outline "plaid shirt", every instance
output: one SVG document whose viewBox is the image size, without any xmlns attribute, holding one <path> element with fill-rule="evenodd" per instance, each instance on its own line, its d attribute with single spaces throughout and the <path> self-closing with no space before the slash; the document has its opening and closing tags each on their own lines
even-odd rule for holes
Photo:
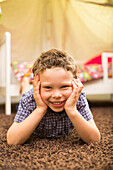
<svg viewBox="0 0 113 170">
<path fill-rule="evenodd" d="M 64 110 L 61 112 L 57 113 L 53 111 L 49 108 L 48 107 L 47 112 L 42 119 L 35 130 L 34 133 L 38 135 L 38 137 L 44 138 L 45 137 L 49 138 L 50 137 L 63 137 L 69 135 L 69 134 L 74 128 L 74 127 L 72 123 Z M 23 121 L 27 117 L 31 114 L 36 107 L 36 103 L 33 97 L 33 89 L 32 89 L 27 92 L 23 94 L 19 103 L 18 110 L 16 115 L 14 119 L 14 121 L 19 123 Z M 87 121 L 91 119 L 93 116 L 89 108 L 88 103 L 86 99 L 86 97 L 84 92 L 81 92 L 81 93 L 78 100 L 76 107 L 79 112 Z"/>
</svg>

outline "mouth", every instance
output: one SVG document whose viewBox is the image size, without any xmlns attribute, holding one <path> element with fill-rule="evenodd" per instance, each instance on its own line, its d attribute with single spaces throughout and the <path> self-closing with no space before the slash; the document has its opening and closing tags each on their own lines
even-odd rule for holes
<svg viewBox="0 0 113 170">
<path fill-rule="evenodd" d="M 60 101 L 62 102 L 59 101 L 57 102 L 49 102 L 51 103 L 53 107 L 62 107 L 65 103 L 65 101 Z"/>
</svg>

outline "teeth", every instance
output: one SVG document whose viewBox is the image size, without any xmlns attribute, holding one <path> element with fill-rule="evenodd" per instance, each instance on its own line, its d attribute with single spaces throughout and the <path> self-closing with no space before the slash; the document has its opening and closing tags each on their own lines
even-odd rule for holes
<svg viewBox="0 0 113 170">
<path fill-rule="evenodd" d="M 53 104 L 54 104 L 58 105 L 62 103 L 60 102 L 54 102 Z"/>
</svg>

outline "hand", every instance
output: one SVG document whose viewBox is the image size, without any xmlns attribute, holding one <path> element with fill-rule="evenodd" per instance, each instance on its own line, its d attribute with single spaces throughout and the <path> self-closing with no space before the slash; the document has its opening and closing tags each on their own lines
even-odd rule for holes
<svg viewBox="0 0 113 170">
<path fill-rule="evenodd" d="M 83 88 L 83 84 L 81 83 L 79 79 L 73 79 L 72 82 L 72 87 L 73 89 L 71 94 L 67 100 L 65 104 L 65 110 L 75 110 L 76 109 L 76 105 L 80 94 Z"/>
<path fill-rule="evenodd" d="M 33 89 L 34 93 L 33 91 L 33 96 L 36 102 L 38 108 L 40 108 L 44 110 L 44 111 L 47 110 L 47 106 L 43 101 L 40 95 L 40 82 L 38 74 L 36 77 L 35 75 L 33 82 L 32 80 L 33 84 Z"/>
</svg>

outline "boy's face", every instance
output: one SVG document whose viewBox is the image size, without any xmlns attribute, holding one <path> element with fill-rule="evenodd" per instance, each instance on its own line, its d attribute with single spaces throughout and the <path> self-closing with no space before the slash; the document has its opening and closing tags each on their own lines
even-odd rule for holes
<svg viewBox="0 0 113 170">
<path fill-rule="evenodd" d="M 42 99 L 46 104 L 48 106 L 54 111 L 57 112 L 61 112 L 64 108 L 65 103 L 66 101 L 69 97 L 72 92 L 72 84 L 73 76 L 71 72 L 66 70 L 62 68 L 57 67 L 57 68 L 46 69 L 43 73 L 40 74 L 40 78 L 41 86 L 40 92 Z"/>
</svg>

